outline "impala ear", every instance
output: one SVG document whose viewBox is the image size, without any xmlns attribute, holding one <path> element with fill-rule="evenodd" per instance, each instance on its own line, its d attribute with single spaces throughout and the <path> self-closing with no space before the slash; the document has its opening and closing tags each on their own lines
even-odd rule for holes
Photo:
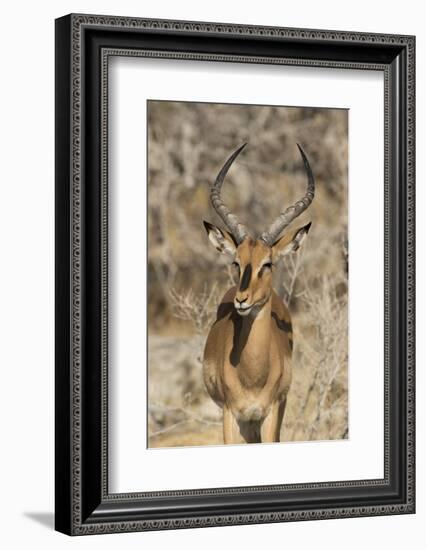
<svg viewBox="0 0 426 550">
<path fill-rule="evenodd" d="M 215 247 L 219 252 L 234 256 L 236 252 L 237 245 L 234 239 L 231 234 L 224 230 L 220 229 L 214 225 L 209 223 L 210 222 L 203 221 L 206 230 L 210 241 Z"/>
<path fill-rule="evenodd" d="M 311 222 L 306 225 L 290 232 L 286 234 L 275 242 L 272 246 L 273 256 L 274 259 L 277 259 L 282 256 L 286 255 L 291 252 L 298 250 L 308 233 L 311 226 Z"/>
</svg>

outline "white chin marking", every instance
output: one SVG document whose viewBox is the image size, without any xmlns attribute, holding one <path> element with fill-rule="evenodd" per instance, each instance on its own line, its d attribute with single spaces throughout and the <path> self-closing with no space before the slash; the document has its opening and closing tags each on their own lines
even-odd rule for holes
<svg viewBox="0 0 426 550">
<path fill-rule="evenodd" d="M 237 313 L 242 316 L 246 316 L 252 311 L 252 307 L 244 309 L 238 309 L 236 308 Z"/>
</svg>

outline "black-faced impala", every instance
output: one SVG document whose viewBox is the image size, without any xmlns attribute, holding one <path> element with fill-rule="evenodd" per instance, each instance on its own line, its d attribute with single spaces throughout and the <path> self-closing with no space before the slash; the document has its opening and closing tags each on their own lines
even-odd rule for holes
<svg viewBox="0 0 426 550">
<path fill-rule="evenodd" d="M 216 320 L 211 328 L 205 345 L 203 365 L 204 379 L 209 395 L 223 410 L 223 434 L 225 443 L 243 443 L 276 442 L 280 440 L 280 431 L 285 411 L 287 395 L 291 384 L 293 339 L 291 318 L 287 307 L 272 287 L 273 267 L 281 257 L 298 249 L 309 231 L 310 223 L 281 235 L 284 229 L 312 203 L 316 186 L 309 162 L 302 148 L 298 145 L 307 175 L 307 192 L 302 198 L 279 215 L 267 230 L 257 238 L 252 237 L 247 230 L 227 207 L 221 197 L 221 187 L 229 168 L 245 146 L 245 143 L 231 155 L 223 166 L 211 188 L 210 199 L 215 210 L 224 223 L 226 230 L 204 222 L 210 241 L 220 253 L 227 254 L 238 272 L 238 284 L 226 292 L 218 308 Z"/>
</svg>

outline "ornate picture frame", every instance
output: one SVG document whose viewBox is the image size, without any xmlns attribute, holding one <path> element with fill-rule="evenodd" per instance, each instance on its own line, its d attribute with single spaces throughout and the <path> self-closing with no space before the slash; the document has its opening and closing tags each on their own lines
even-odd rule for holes
<svg viewBox="0 0 426 550">
<path fill-rule="evenodd" d="M 414 325 L 415 93 L 415 37 L 407 36 L 210 23 L 71 14 L 56 20 L 56 357 L 55 377 L 56 529 L 70 535 L 78 535 L 166 529 L 415 513 Z M 384 478 L 373 479 L 167 491 L 110 493 L 108 487 L 108 115 L 108 61 L 113 56 L 200 60 L 326 68 L 382 71 L 384 79 L 384 301 Z"/>
</svg>

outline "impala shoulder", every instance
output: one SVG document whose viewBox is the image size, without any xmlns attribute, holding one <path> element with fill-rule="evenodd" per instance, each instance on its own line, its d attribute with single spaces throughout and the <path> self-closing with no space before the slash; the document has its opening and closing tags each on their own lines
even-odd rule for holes
<svg viewBox="0 0 426 550">
<path fill-rule="evenodd" d="M 274 291 L 272 295 L 272 301 L 271 318 L 275 323 L 278 329 L 290 335 L 293 333 L 292 326 L 291 317 L 288 309 L 286 305 L 280 297 Z"/>
<path fill-rule="evenodd" d="M 234 307 L 234 300 L 235 294 L 237 290 L 237 287 L 232 287 L 225 293 L 218 307 L 215 324 L 216 323 L 233 313 Z"/>
<path fill-rule="evenodd" d="M 233 303 L 237 290 L 237 286 L 234 286 L 227 290 L 222 299 L 221 302 L 222 303 L 230 302 Z"/>
</svg>

